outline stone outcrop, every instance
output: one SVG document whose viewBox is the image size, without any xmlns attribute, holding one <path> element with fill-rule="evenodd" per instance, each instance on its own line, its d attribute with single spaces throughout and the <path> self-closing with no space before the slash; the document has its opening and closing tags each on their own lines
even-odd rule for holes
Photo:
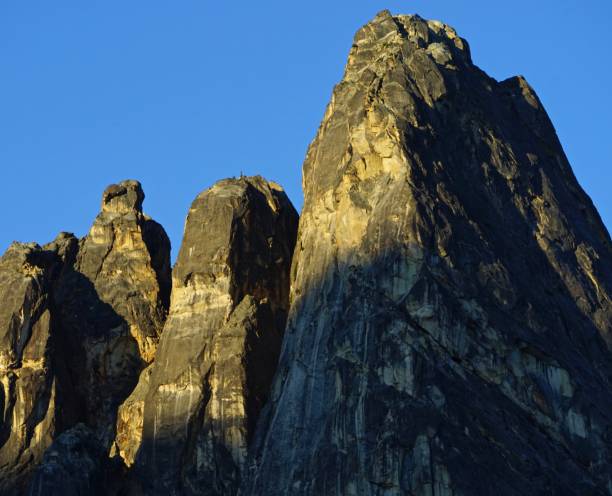
<svg viewBox="0 0 612 496">
<path fill-rule="evenodd" d="M 0 493 L 9 494 L 27 472 L 32 463 L 36 463 L 50 443 L 55 431 L 55 406 L 57 390 L 56 377 L 50 372 L 52 359 L 51 352 L 52 328 L 49 291 L 51 267 L 41 247 L 33 243 L 28 244 L 14 243 L 0 259 L 0 387 L 0 467 L 2 474 L 0 481 Z"/>
<path fill-rule="evenodd" d="M 549 118 L 531 87 L 519 76 L 498 83 L 472 64 L 468 44 L 447 25 L 413 16 L 393 16 L 384 11 L 356 33 L 343 79 L 337 86 L 303 166 L 305 197 L 292 271 L 291 306 L 279 367 L 253 446 L 248 480 L 242 494 L 345 495 L 608 494 L 612 489 L 612 378 L 611 333 L 612 247 L 609 236 L 591 202 L 576 181 Z"/>
<path fill-rule="evenodd" d="M 63 355 L 58 349 L 57 326 L 54 317 L 52 290 L 54 283 L 61 275 L 67 262 L 73 258 L 79 241 L 71 234 L 62 233 L 53 242 L 41 247 L 35 243 L 13 243 L 0 260 L 0 396 L 0 493 L 4 495 L 18 494 L 22 489 L 33 467 L 37 464 L 57 433 L 75 421 L 71 386 Z"/>
<path fill-rule="evenodd" d="M 80 418 L 102 435 L 109 447 L 113 438 L 117 408 L 133 389 L 143 368 L 152 361 L 167 312 L 170 290 L 170 243 L 162 227 L 142 212 L 143 193 L 140 182 L 129 180 L 108 187 L 103 194 L 101 210 L 87 235 L 81 240 L 75 259 L 59 280 L 54 291 L 54 299 L 57 310 L 60 336 L 79 403 Z"/>
<path fill-rule="evenodd" d="M 152 361 L 168 307 L 170 287 L 169 241 L 162 228 L 142 213 L 143 192 L 138 181 L 126 181 L 108 188 L 103 195 L 102 210 L 88 235 L 80 241 L 71 234 L 62 233 L 52 242 L 42 247 L 35 244 L 12 244 L 0 261 L 0 382 L 2 386 L 0 393 L 0 493 L 5 494 L 21 494 L 30 475 L 55 437 L 78 422 L 85 422 L 94 433 L 107 458 L 108 449 L 113 438 L 117 408 L 133 389 L 144 366 Z M 57 480 L 58 487 L 65 483 Z"/>
<path fill-rule="evenodd" d="M 122 456 L 146 494 L 235 494 L 244 468 L 248 446 L 259 412 L 266 400 L 279 353 L 288 308 L 289 272 L 297 228 L 297 213 L 280 187 L 259 177 L 223 180 L 199 195 L 191 206 L 186 222 L 183 242 L 172 275 L 173 283 L 170 309 L 154 363 L 142 373 L 140 383 L 120 409 L 115 451 Z"/>
</svg>

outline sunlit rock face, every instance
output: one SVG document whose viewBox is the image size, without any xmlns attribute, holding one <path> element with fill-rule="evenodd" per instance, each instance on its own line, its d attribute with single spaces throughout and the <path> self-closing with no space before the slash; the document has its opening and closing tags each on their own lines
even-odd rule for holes
<svg viewBox="0 0 612 496">
<path fill-rule="evenodd" d="M 153 359 L 158 340 L 168 309 L 171 282 L 170 259 L 170 245 L 167 235 L 161 226 L 142 212 L 144 193 L 138 181 L 128 180 L 108 187 L 103 194 L 101 210 L 87 236 L 83 239 L 77 262 L 77 269 L 93 283 L 102 301 L 112 306 L 114 311 L 123 319 L 138 349 L 138 354 L 144 363 L 150 363 Z"/>
<path fill-rule="evenodd" d="M 113 439 L 117 408 L 132 391 L 143 368 L 152 361 L 167 312 L 170 292 L 170 243 L 162 227 L 142 212 L 144 194 L 139 182 L 129 180 L 108 187 L 103 194 L 101 210 L 87 235 L 79 243 L 79 248 L 73 262 L 59 280 L 54 291 L 54 298 L 61 342 L 79 404 L 79 418 L 98 432 L 104 444 L 109 446 Z"/>
<path fill-rule="evenodd" d="M 111 454 L 114 456 L 118 455 L 122 459 L 124 464 L 129 468 L 133 465 L 142 441 L 142 437 L 144 414 L 144 407 L 146 396 L 149 390 L 150 376 L 153 369 L 153 363 L 141 372 L 137 385 L 126 400 L 121 404 L 118 410 L 115 442 Z"/>
<path fill-rule="evenodd" d="M 142 213 L 143 191 L 138 181 L 125 181 L 104 191 L 101 211 L 89 234 L 80 241 L 71 234 L 62 233 L 52 242 L 42 247 L 35 244 L 12 244 L 0 261 L 0 409 L 2 416 L 0 426 L 0 493 L 5 494 L 24 494 L 28 478 L 55 437 L 78 422 L 86 423 L 106 456 L 114 436 L 117 408 L 133 389 L 144 366 L 152 361 L 168 308 L 170 287 L 169 240 L 160 226 Z M 59 479 L 55 484 L 68 490 Z"/>
<path fill-rule="evenodd" d="M 249 443 L 259 413 L 266 400 L 277 362 L 289 304 L 289 272 L 297 228 L 297 213 L 280 187 L 259 177 L 222 180 L 199 195 L 192 204 L 186 222 L 183 242 L 172 275 L 173 284 L 170 310 L 153 364 L 141 374 L 140 383 L 119 410 L 116 447 L 143 493 L 168 495 L 235 494 L 244 468 Z"/>
<path fill-rule="evenodd" d="M 0 494 L 13 494 L 32 466 L 40 460 L 45 449 L 49 446 L 56 430 L 56 404 L 58 392 L 58 382 L 53 370 L 52 347 L 52 327 L 50 287 L 54 261 L 52 255 L 48 256 L 41 247 L 33 243 L 28 244 L 14 243 L 0 259 L 0 466 Z"/>
<path fill-rule="evenodd" d="M 386 10 L 357 32 L 342 81 L 337 86 L 303 166 L 304 201 L 292 271 L 291 304 L 283 348 L 269 403 L 261 416 L 242 493 L 256 495 L 432 495 L 607 494 L 612 492 L 612 357 L 608 349 L 612 344 L 612 247 L 609 236 L 591 202 L 576 181 L 552 125 L 536 94 L 521 76 L 498 83 L 472 64 L 468 44 L 447 25 L 413 16 L 391 16 Z"/>
<path fill-rule="evenodd" d="M 393 16 L 385 11 L 357 32 L 343 79 L 336 88 L 303 167 L 305 202 L 300 220 L 281 187 L 256 176 L 223 180 L 199 195 L 191 206 L 178 259 L 170 277 L 169 241 L 161 226 L 142 213 L 144 194 L 138 181 L 123 181 L 104 190 L 100 214 L 83 240 L 64 232 L 46 246 L 15 243 L 0 260 L 0 494 L 9 496 L 320 495 L 430 496 L 612 494 L 612 242 L 591 202 L 576 181 L 552 125 L 533 90 L 521 76 L 497 83 L 472 64 L 468 44 L 448 25 L 414 16 Z"/>
</svg>

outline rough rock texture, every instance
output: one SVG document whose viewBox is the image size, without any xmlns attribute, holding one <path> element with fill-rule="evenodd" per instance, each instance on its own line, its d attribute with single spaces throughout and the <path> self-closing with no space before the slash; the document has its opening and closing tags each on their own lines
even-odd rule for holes
<svg viewBox="0 0 612 496">
<path fill-rule="evenodd" d="M 35 470 L 26 492 L 26 496 L 106 496 L 117 494 L 117 481 L 120 468 L 108 458 L 106 449 L 101 445 L 94 431 L 83 424 L 79 424 L 61 434 L 57 438 L 46 452 L 42 461 Z"/>
<path fill-rule="evenodd" d="M 291 307 L 277 375 L 255 437 L 245 494 L 428 495 L 612 494 L 612 324 L 612 247 L 609 236 L 591 202 L 576 181 L 552 125 L 535 93 L 521 76 L 497 83 L 473 65 L 467 43 L 446 25 L 414 16 L 391 16 L 386 10 L 357 32 L 342 82 L 337 86 L 303 167 L 305 198 L 292 270 Z"/>
<path fill-rule="evenodd" d="M 277 361 L 288 308 L 289 271 L 297 230 L 297 214 L 280 187 L 259 177 L 223 180 L 199 195 L 193 203 L 187 218 L 183 242 L 172 274 L 173 284 L 170 311 L 153 365 L 141 375 L 141 382 L 120 410 L 116 442 L 117 451 L 129 466 L 135 462 L 133 471 L 145 494 L 175 495 L 236 494 L 256 418 L 266 399 Z"/>
<path fill-rule="evenodd" d="M 141 212 L 144 194 L 139 182 L 131 180 L 107 187 L 103 194 L 101 210 L 89 233 L 82 241 L 77 262 L 77 270 L 91 280 L 102 301 L 112 306 L 114 311 L 125 321 L 129 328 L 129 335 L 134 339 L 140 357 L 146 364 L 152 361 L 167 312 L 169 301 L 171 281 L 170 260 L 170 244 L 163 227 Z"/>
<path fill-rule="evenodd" d="M 34 243 L 13 243 L 0 260 L 0 391 L 0 493 L 6 495 L 19 493 L 33 468 L 40 460 L 45 450 L 50 444 L 55 434 L 74 422 L 72 392 L 64 358 L 58 348 L 52 294 L 53 283 L 59 278 L 67 262 L 76 252 L 78 241 L 72 234 L 61 233 L 54 242 L 42 247 Z"/>
<path fill-rule="evenodd" d="M 101 210 L 87 236 L 81 240 L 74 260 L 59 280 L 54 291 L 54 301 L 57 309 L 61 342 L 79 403 L 80 417 L 88 425 L 96 429 L 109 445 L 113 438 L 117 408 L 133 389 L 144 366 L 152 361 L 167 312 L 170 289 L 170 243 L 162 227 L 142 213 L 143 192 L 139 182 L 130 180 L 108 187 L 103 194 Z"/>
<path fill-rule="evenodd" d="M 169 240 L 160 226 L 142 213 L 144 195 L 138 181 L 126 181 L 106 188 L 99 216 L 84 239 L 63 232 L 49 245 L 13 244 L 0 261 L 0 495 L 75 495 L 401 495 L 423 496 L 612 495 L 612 242 L 591 202 L 576 181 L 552 125 L 537 96 L 521 76 L 497 83 L 472 64 L 468 44 L 446 25 L 414 16 L 391 16 L 386 10 L 357 32 L 342 82 L 337 87 L 304 163 L 305 204 L 297 233 L 297 215 L 281 188 L 258 177 L 223 180 L 197 197 L 188 215 L 183 243 L 170 281 Z"/>
<path fill-rule="evenodd" d="M 28 244 L 14 243 L 0 259 L 0 355 L 0 473 L 0 493 L 5 494 L 9 493 L 48 447 L 55 431 L 56 380 L 51 371 L 51 317 L 49 292 L 50 278 L 49 262 L 40 246 L 33 243 Z"/>
<path fill-rule="evenodd" d="M 56 435 L 83 421 L 92 428 L 106 454 L 114 435 L 117 408 L 133 389 L 144 365 L 151 362 L 167 311 L 170 288 L 169 241 L 162 228 L 142 213 L 141 207 L 144 195 L 138 181 L 126 181 L 108 188 L 103 195 L 102 210 L 88 235 L 80 241 L 71 234 L 62 233 L 52 242 L 42 248 L 35 244 L 13 244 L 0 260 L 0 410 L 0 494 L 18 494 Z"/>
<path fill-rule="evenodd" d="M 129 396 L 120 406 L 118 410 L 115 442 L 111 451 L 112 456 L 118 455 L 122 459 L 124 464 L 129 468 L 133 465 L 142 441 L 142 437 L 145 399 L 149 389 L 150 377 L 153 367 L 153 363 L 142 371 L 136 386 Z"/>
</svg>

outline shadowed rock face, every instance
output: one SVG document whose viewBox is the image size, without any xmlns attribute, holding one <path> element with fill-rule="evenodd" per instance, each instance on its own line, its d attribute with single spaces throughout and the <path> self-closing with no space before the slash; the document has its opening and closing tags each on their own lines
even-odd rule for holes
<svg viewBox="0 0 612 496">
<path fill-rule="evenodd" d="M 59 347 L 52 295 L 54 284 L 76 252 L 78 241 L 72 234 L 62 233 L 53 242 L 42 247 L 34 243 L 13 243 L 0 260 L 0 366 L 0 493 L 4 495 L 18 494 L 23 488 L 32 469 L 38 462 L 56 434 L 75 421 L 75 411 L 69 375 Z"/>
<path fill-rule="evenodd" d="M 94 431 L 83 424 L 78 424 L 60 434 L 46 452 L 40 464 L 36 468 L 26 492 L 26 496 L 105 496 L 117 494 L 119 477 L 119 466 L 108 458 L 107 451 L 100 443 Z"/>
<path fill-rule="evenodd" d="M 108 447 L 113 438 L 117 407 L 132 391 L 144 366 L 152 361 L 167 312 L 170 288 L 170 243 L 162 227 L 142 212 L 143 192 L 139 182 L 129 180 L 108 187 L 104 192 L 100 212 L 89 232 L 80 242 L 78 253 L 70 267 L 61 277 L 54 292 L 62 341 L 81 411 L 80 416 L 84 422 L 98 431 Z"/>
<path fill-rule="evenodd" d="M 612 386 L 611 333 L 612 248 L 609 236 L 591 202 L 576 181 L 553 128 L 537 96 L 522 77 L 496 82 L 473 65 L 467 43 L 443 23 L 383 12 L 357 32 L 343 79 L 337 86 L 303 166 L 305 198 L 292 270 L 291 307 L 278 371 L 256 435 L 245 494 L 426 495 L 608 494 L 612 489 Z"/>
<path fill-rule="evenodd" d="M 554 494 L 612 495 L 612 241 L 587 195 L 580 189 L 540 100 L 522 77 L 496 82 L 472 64 L 468 44 L 446 25 L 414 16 L 391 16 L 386 10 L 357 32 L 342 82 L 338 84 L 303 166 L 305 202 L 300 220 L 280 187 L 259 177 L 222 180 L 199 195 L 191 205 L 170 291 L 169 242 L 161 226 L 142 213 L 144 194 L 138 181 L 125 181 L 105 189 L 100 213 L 85 239 L 64 233 L 46 246 L 14 243 L 0 260 L 0 492 L 4 495 L 390 495 L 439 496 Z"/>
<path fill-rule="evenodd" d="M 186 221 L 184 238 L 173 273 L 172 299 L 168 316 L 154 363 L 142 373 L 140 383 L 120 409 L 117 430 L 117 450 L 128 466 L 135 463 L 134 475 L 146 494 L 235 494 L 245 462 L 248 444 L 259 412 L 267 398 L 269 386 L 275 370 L 288 308 L 290 264 L 297 230 L 297 214 L 280 187 L 259 177 L 223 180 L 199 195 L 193 203 Z"/>
<path fill-rule="evenodd" d="M 108 187 L 104 192 L 100 212 L 87 236 L 82 240 L 76 267 L 79 272 L 92 281 L 101 299 L 113 307 L 114 311 L 124 319 L 137 346 L 140 358 L 147 364 L 152 361 L 168 307 L 171 282 L 169 253 L 170 243 L 162 227 L 142 212 L 143 193 L 140 182 L 129 180 Z"/>
<path fill-rule="evenodd" d="M 0 393 L 0 492 L 7 495 L 21 493 L 30 474 L 55 436 L 80 421 L 87 423 L 97 439 L 98 447 L 106 453 L 114 436 L 114 428 L 117 408 L 135 386 L 140 370 L 152 359 L 167 311 L 170 287 L 169 242 L 162 228 L 141 212 L 144 195 L 137 181 L 126 181 L 110 187 L 104 193 L 101 212 L 88 235 L 80 241 L 70 234 L 62 233 L 52 242 L 42 248 L 35 244 L 13 244 L 0 261 L 0 382 L 2 386 Z M 63 481 L 57 480 L 57 487 L 61 489 Z"/>
<path fill-rule="evenodd" d="M 37 462 L 55 434 L 57 385 L 56 378 L 52 372 L 51 333 L 52 328 L 49 291 L 51 266 L 41 247 L 33 243 L 28 244 L 14 243 L 0 259 L 0 355 L 0 469 L 2 473 L 0 480 L 0 493 L 8 494 L 27 472 L 33 461 Z"/>
</svg>

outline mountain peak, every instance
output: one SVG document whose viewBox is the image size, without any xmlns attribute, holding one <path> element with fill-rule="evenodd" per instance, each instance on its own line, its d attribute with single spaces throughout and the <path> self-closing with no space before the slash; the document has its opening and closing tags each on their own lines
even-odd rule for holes
<svg viewBox="0 0 612 496">
<path fill-rule="evenodd" d="M 190 206 L 178 259 L 170 271 L 168 239 L 162 227 L 141 213 L 144 194 L 139 182 L 130 180 L 109 186 L 103 194 L 102 211 L 83 240 L 65 233 L 46 246 L 14 244 L 0 260 L 0 398 L 5 413 L 0 432 L 0 493 L 36 496 L 80 493 L 87 487 L 91 495 L 196 495 L 436 495 L 610 494 L 612 478 L 612 242 L 597 212 L 575 177 L 552 124 L 534 90 L 520 75 L 498 83 L 471 62 L 468 44 L 446 23 L 383 11 L 356 33 L 343 78 L 337 86 L 303 164 L 304 206 L 299 217 L 280 186 L 259 176 L 223 179 L 198 195 Z"/>
<path fill-rule="evenodd" d="M 127 213 L 133 211 L 142 212 L 142 204 L 145 196 L 140 182 L 135 180 L 125 180 L 115 184 L 109 185 L 104 191 L 102 198 L 102 211 L 106 212 L 121 213 Z"/>
</svg>

